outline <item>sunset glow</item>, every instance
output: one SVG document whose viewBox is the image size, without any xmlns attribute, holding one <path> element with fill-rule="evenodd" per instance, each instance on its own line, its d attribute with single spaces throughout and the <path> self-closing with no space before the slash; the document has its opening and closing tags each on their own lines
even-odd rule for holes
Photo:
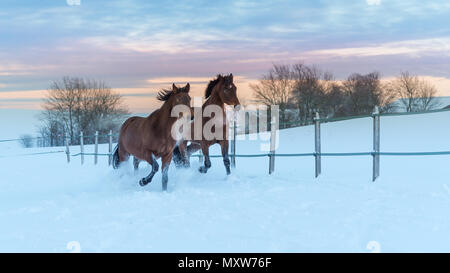
<svg viewBox="0 0 450 273">
<path fill-rule="evenodd" d="M 344 79 L 353 72 L 364 73 L 378 70 L 385 79 L 391 78 L 406 70 L 426 78 L 436 85 L 440 96 L 450 96 L 450 34 L 448 29 L 440 27 L 446 24 L 450 10 L 448 1 L 370 1 L 360 0 L 340 2 L 330 1 L 315 3 L 308 1 L 225 1 L 221 2 L 195 1 L 191 3 L 174 2 L 169 5 L 162 1 L 81 1 L 79 5 L 68 5 L 66 0 L 51 1 L 2 1 L 0 21 L 0 108 L 39 109 L 49 83 L 66 75 L 102 80 L 124 96 L 129 109 L 135 112 L 149 111 L 158 105 L 154 95 L 159 89 L 169 87 L 171 83 L 182 84 L 190 82 L 194 95 L 201 95 L 208 81 L 219 73 L 233 73 L 238 84 L 239 96 L 246 101 L 252 101 L 252 93 L 248 84 L 255 81 L 275 63 L 287 64 L 301 61 L 307 64 L 313 64 L 334 74 L 337 80 Z"/>
</svg>

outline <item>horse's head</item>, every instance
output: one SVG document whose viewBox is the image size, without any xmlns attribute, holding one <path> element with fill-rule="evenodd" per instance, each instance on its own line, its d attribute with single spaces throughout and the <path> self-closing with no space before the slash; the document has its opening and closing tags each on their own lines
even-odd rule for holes
<svg viewBox="0 0 450 273">
<path fill-rule="evenodd" d="M 190 88 L 190 84 L 188 83 L 187 82 L 186 86 L 180 88 L 178 87 L 174 84 L 172 86 L 172 90 L 174 94 L 172 100 L 173 100 L 172 104 L 173 106 L 183 104 L 181 105 L 185 105 L 190 108 L 190 106 L 191 98 L 189 94 Z"/>
<path fill-rule="evenodd" d="M 177 87 L 174 83 L 172 86 L 172 90 L 164 90 L 158 93 L 157 99 L 161 101 L 165 101 L 165 105 L 167 105 L 168 109 L 172 109 L 176 106 L 178 105 L 182 105 L 186 106 L 187 111 L 186 115 L 190 115 L 190 105 L 191 97 L 189 96 L 190 84 L 188 83 L 183 87 Z"/>
<path fill-rule="evenodd" d="M 220 75 L 219 84 L 219 95 L 224 103 L 226 104 L 235 106 L 240 105 L 240 102 L 237 96 L 237 89 L 234 83 L 233 82 L 233 75 L 231 74 L 229 75 L 224 77 Z"/>
<path fill-rule="evenodd" d="M 226 76 L 218 75 L 217 79 L 211 81 L 207 88 L 205 96 L 208 97 L 215 91 L 223 103 L 234 106 L 240 105 L 240 102 L 237 96 L 237 89 L 233 81 L 233 75 L 231 74 Z"/>
</svg>

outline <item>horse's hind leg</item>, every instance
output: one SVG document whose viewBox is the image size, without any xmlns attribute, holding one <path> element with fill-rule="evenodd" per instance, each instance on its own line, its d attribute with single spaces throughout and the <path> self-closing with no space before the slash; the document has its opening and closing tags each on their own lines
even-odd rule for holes
<svg viewBox="0 0 450 273">
<path fill-rule="evenodd" d="M 114 169 L 117 169 L 118 168 L 120 163 L 119 152 L 119 145 L 116 145 L 116 147 L 114 149 L 112 160 L 112 165 Z"/>
<path fill-rule="evenodd" d="M 168 179 L 168 172 L 171 160 L 172 160 L 172 153 L 171 153 L 163 157 L 162 158 L 162 189 L 163 191 L 167 191 Z"/>
<path fill-rule="evenodd" d="M 180 142 L 179 148 L 180 146 L 180 150 L 182 161 L 182 166 L 185 168 L 189 168 L 190 166 L 190 157 L 187 152 L 187 142 L 185 141 L 181 143 Z"/>
<path fill-rule="evenodd" d="M 133 166 L 135 171 L 137 171 L 139 167 L 139 164 L 141 160 L 135 156 L 133 158 Z"/>
<path fill-rule="evenodd" d="M 208 169 L 211 167 L 211 163 L 209 155 L 209 146 L 207 144 L 203 144 L 202 142 L 201 147 L 202 145 L 202 150 L 204 157 L 204 166 L 201 166 L 199 169 L 200 172 L 203 173 L 207 173 Z"/>
<path fill-rule="evenodd" d="M 195 142 L 191 142 L 191 143 L 186 149 L 187 157 L 189 157 L 194 153 L 201 149 L 201 145 L 200 144 Z"/>
<path fill-rule="evenodd" d="M 153 154 L 151 154 L 149 162 L 151 164 L 152 168 L 152 170 L 150 174 L 146 177 L 142 178 L 139 182 L 140 185 L 143 186 L 144 186 L 151 182 L 153 177 L 158 170 L 159 169 L 159 165 L 156 160 Z"/>
<path fill-rule="evenodd" d="M 129 155 L 129 154 L 121 144 L 118 144 L 115 149 L 115 150 L 113 154 L 113 168 L 115 169 L 119 168 L 120 163 L 125 161 L 128 159 Z"/>
<path fill-rule="evenodd" d="M 184 141 L 174 148 L 173 153 L 173 160 L 175 164 L 176 167 L 179 168 L 184 167 L 182 168 L 187 168 L 190 166 L 190 162 L 188 157 L 187 155 L 186 146 L 186 142 Z"/>
</svg>

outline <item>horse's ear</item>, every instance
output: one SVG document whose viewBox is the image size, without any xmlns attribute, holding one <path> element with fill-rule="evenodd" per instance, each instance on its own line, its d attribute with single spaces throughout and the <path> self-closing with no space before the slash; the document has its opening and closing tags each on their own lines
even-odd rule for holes
<svg viewBox="0 0 450 273">
<path fill-rule="evenodd" d="M 190 90 L 190 85 L 191 84 L 187 83 L 185 88 L 185 92 L 188 93 Z"/>
<path fill-rule="evenodd" d="M 231 82 L 233 82 L 233 74 L 231 72 L 229 76 L 231 80 Z"/>
<path fill-rule="evenodd" d="M 174 92 L 178 92 L 178 89 L 174 83 L 172 85 L 172 89 Z"/>
</svg>

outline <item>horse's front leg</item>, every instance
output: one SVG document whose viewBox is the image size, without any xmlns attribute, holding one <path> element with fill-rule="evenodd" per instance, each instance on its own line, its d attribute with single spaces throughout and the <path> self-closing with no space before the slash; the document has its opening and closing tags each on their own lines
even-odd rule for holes
<svg viewBox="0 0 450 273">
<path fill-rule="evenodd" d="M 168 179 L 168 172 L 171 160 L 172 160 L 172 153 L 169 154 L 162 157 L 162 189 L 163 191 L 167 191 Z"/>
<path fill-rule="evenodd" d="M 195 142 L 191 142 L 191 144 L 186 147 L 186 154 L 188 158 L 190 158 L 192 154 L 196 152 L 201 149 L 201 145 L 199 143 Z"/>
<path fill-rule="evenodd" d="M 152 170 L 150 174 L 146 177 L 142 178 L 139 182 L 140 185 L 143 186 L 144 186 L 151 182 L 153 177 L 158 170 L 159 169 L 159 165 L 156 160 L 156 159 L 152 153 L 148 162 L 152 166 Z"/>
<path fill-rule="evenodd" d="M 209 155 L 209 147 L 206 143 L 202 143 L 201 145 L 202 151 L 204 158 L 204 166 L 201 166 L 199 169 L 200 172 L 203 173 L 207 173 L 208 169 L 211 167 L 211 163 Z"/>
<path fill-rule="evenodd" d="M 227 175 L 230 175 L 231 171 L 230 170 L 230 162 L 228 150 L 229 144 L 228 140 L 223 140 L 220 142 L 223 159 L 224 165 L 225 166 Z"/>
<path fill-rule="evenodd" d="M 135 156 L 133 158 L 133 163 L 134 171 L 136 172 L 138 170 L 139 166 L 139 164 L 141 160 Z"/>
<path fill-rule="evenodd" d="M 187 151 L 187 141 L 182 141 L 179 145 L 179 149 L 181 156 L 181 161 L 182 167 L 187 168 L 191 167 L 190 166 L 190 160 Z"/>
</svg>

